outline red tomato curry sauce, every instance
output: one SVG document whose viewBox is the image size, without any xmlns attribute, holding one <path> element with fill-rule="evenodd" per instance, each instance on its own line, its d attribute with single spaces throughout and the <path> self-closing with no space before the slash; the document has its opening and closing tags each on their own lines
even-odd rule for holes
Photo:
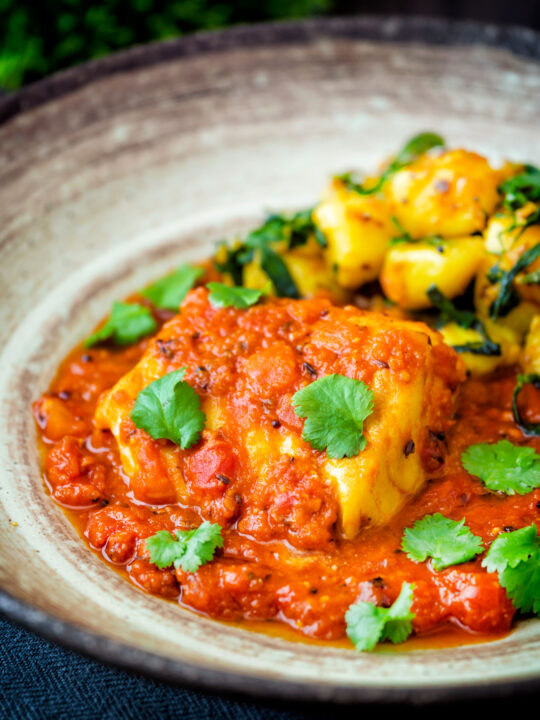
<svg viewBox="0 0 540 720">
<path fill-rule="evenodd" d="M 414 630 L 421 635 L 449 625 L 476 633 L 500 633 L 509 630 L 515 610 L 498 580 L 481 566 L 481 558 L 436 573 L 428 563 L 413 563 L 400 548 L 403 530 L 427 514 L 439 512 L 452 519 L 461 520 L 488 545 L 502 531 L 517 529 L 539 519 L 540 489 L 519 497 L 493 494 L 464 470 L 459 459 L 463 450 L 473 443 L 497 441 L 504 438 L 540 449 L 540 439 L 526 439 L 512 420 L 511 399 L 516 377 L 513 371 L 467 380 L 461 387 L 457 409 L 448 430 L 437 437 L 445 451 L 445 461 L 423 488 L 385 527 L 364 527 L 355 539 L 345 540 L 333 533 L 337 512 L 334 499 L 326 489 L 312 488 L 286 456 L 278 470 L 286 488 L 279 501 L 253 500 L 253 512 L 239 521 L 238 507 L 244 502 L 240 486 L 234 487 L 236 457 L 225 439 L 185 451 L 182 466 L 189 492 L 186 499 L 167 498 L 158 503 L 138 497 L 123 470 L 115 438 L 109 431 L 97 428 L 93 417 L 99 397 L 137 364 L 153 340 L 147 338 L 125 349 L 111 347 L 77 348 L 66 358 L 49 390 L 33 405 L 45 456 L 45 481 L 54 500 L 68 510 L 90 545 L 144 591 L 180 601 L 186 607 L 223 620 L 278 620 L 314 639 L 337 640 L 345 635 L 345 612 L 358 599 L 390 607 L 404 582 L 414 582 Z M 198 526 L 203 518 L 222 524 L 225 544 L 213 560 L 194 573 L 158 568 L 150 562 L 144 539 L 158 531 Z M 291 345 L 276 338 L 265 368 L 259 364 L 249 371 L 254 384 L 267 382 L 267 374 L 277 375 L 283 393 L 298 386 L 298 374 L 307 368 L 288 361 Z M 191 367 L 189 379 L 197 392 L 227 393 L 229 378 L 225 351 L 222 365 Z M 252 423 L 303 423 L 289 410 L 281 408 L 271 418 L 263 407 L 246 405 L 242 410 Z M 286 515 L 295 506 L 295 527 L 304 529 L 297 538 L 288 537 Z M 530 415 L 540 414 L 538 398 L 522 394 Z M 225 345 L 234 329 L 225 327 L 214 343 Z M 160 325 L 173 314 L 152 309 Z M 247 342 L 253 328 L 243 327 Z M 149 449 L 146 467 L 153 467 Z M 312 301 L 304 301 L 309 314 Z"/>
</svg>

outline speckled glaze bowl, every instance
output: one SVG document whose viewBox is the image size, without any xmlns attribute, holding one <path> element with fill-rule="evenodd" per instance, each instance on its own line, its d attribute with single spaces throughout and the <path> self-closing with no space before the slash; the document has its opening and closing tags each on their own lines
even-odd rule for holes
<svg viewBox="0 0 540 720">
<path fill-rule="evenodd" d="M 53 640 L 99 659 L 175 682 L 276 697 L 340 702 L 426 700 L 505 693 L 540 684 L 540 621 L 521 621 L 509 637 L 489 644 L 438 650 L 364 654 L 282 640 L 213 622 L 137 590 L 88 551 L 64 515 L 44 492 L 30 403 L 47 387 L 61 358 L 105 314 L 112 299 L 122 297 L 182 261 L 200 259 L 211 251 L 214 241 L 256 222 L 265 210 L 301 207 L 313 202 L 329 173 L 353 167 L 372 167 L 410 135 L 428 128 L 444 134 L 451 144 L 465 145 L 493 156 L 540 162 L 540 38 L 529 31 L 421 20 L 348 19 L 243 28 L 139 48 L 57 75 L 0 101 L 0 415 L 0 609 L 10 617 Z"/>
</svg>

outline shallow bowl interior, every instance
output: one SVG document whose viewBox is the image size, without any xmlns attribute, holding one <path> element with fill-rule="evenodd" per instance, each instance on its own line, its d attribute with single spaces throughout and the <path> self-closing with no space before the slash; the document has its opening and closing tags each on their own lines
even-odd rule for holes
<svg viewBox="0 0 540 720">
<path fill-rule="evenodd" d="M 304 207 L 314 202 L 329 173 L 355 167 L 372 168 L 409 136 L 427 128 L 441 132 L 452 145 L 464 145 L 499 159 L 540 161 L 540 67 L 533 57 L 540 44 L 531 34 L 424 21 L 347 20 L 249 28 L 140 49 L 63 74 L 0 103 L 0 381 L 0 586 L 0 608 L 39 631 L 102 659 L 178 681 L 248 692 L 314 699 L 428 699 L 472 692 L 499 692 L 540 679 L 540 622 L 522 622 L 510 636 L 494 643 L 443 650 L 365 654 L 286 641 L 219 624 L 137 591 L 86 549 L 63 514 L 44 494 L 30 403 L 47 387 L 61 358 L 105 314 L 112 299 L 122 297 L 181 262 L 206 257 L 217 239 L 229 236 L 257 221 L 266 210 Z"/>
</svg>

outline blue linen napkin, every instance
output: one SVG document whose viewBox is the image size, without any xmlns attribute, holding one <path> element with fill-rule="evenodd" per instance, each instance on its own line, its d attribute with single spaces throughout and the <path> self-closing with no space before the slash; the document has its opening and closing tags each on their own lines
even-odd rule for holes
<svg viewBox="0 0 540 720">
<path fill-rule="evenodd" d="M 0 720 L 159 720 L 216 720 L 221 718 L 239 720 L 302 720 L 308 717 L 301 711 L 273 707 L 250 700 L 243 701 L 170 686 L 108 667 L 55 645 L 0 618 Z"/>
</svg>

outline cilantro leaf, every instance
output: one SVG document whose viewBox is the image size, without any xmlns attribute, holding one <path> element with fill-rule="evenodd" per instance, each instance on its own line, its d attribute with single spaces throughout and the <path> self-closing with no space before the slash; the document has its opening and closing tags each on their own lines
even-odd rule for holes
<svg viewBox="0 0 540 720">
<path fill-rule="evenodd" d="M 412 631 L 412 621 L 416 615 L 411 610 L 413 598 L 414 583 L 403 583 L 399 596 L 387 612 L 385 628 L 383 634 L 383 640 L 388 639 L 394 644 L 404 642 Z"/>
<path fill-rule="evenodd" d="M 498 572 L 500 585 L 504 587 L 514 606 L 522 612 L 533 612 L 540 615 L 540 539 L 537 534 L 537 528 L 534 524 L 512 532 L 498 534 L 481 564 L 490 572 Z"/>
<path fill-rule="evenodd" d="M 209 296 L 209 301 L 217 308 L 234 307 L 241 309 L 245 309 L 256 303 L 262 295 L 264 291 L 242 287 L 231 287 L 221 283 L 215 282 L 211 282 L 206 285 L 210 291 Z"/>
<path fill-rule="evenodd" d="M 211 561 L 217 548 L 223 547 L 223 541 L 220 525 L 204 521 L 198 528 L 187 531 L 176 530 L 174 535 L 167 531 L 159 531 L 145 541 L 145 545 L 150 554 L 150 561 L 161 569 L 173 565 L 177 570 L 180 566 L 185 572 L 195 573 L 203 565 Z"/>
<path fill-rule="evenodd" d="M 444 146 L 445 142 L 441 136 L 432 132 L 422 132 L 411 138 L 399 152 L 392 164 L 400 168 L 412 163 L 428 151 L 436 147 Z"/>
<path fill-rule="evenodd" d="M 412 631 L 412 621 L 415 616 L 411 610 L 413 595 L 414 584 L 403 583 L 399 596 L 390 608 L 378 607 L 369 602 L 357 602 L 350 606 L 345 616 L 347 627 L 347 634 L 358 651 L 365 651 L 372 650 L 379 641 L 389 640 L 394 643 L 400 643 L 405 641 Z"/>
<path fill-rule="evenodd" d="M 246 239 L 246 246 L 259 248 L 263 245 L 267 246 L 272 243 L 285 242 L 289 250 L 306 244 L 311 236 L 315 233 L 316 229 L 312 216 L 312 209 L 302 210 L 292 214 L 272 214 L 268 216 L 262 225 L 249 233 Z"/>
<path fill-rule="evenodd" d="M 179 557 L 179 551 L 182 546 L 173 534 L 166 530 L 162 530 L 157 532 L 145 540 L 145 548 L 150 552 L 150 561 L 160 569 L 172 566 Z"/>
<path fill-rule="evenodd" d="M 525 435 L 532 436 L 540 436 L 540 423 L 528 422 L 520 413 L 518 405 L 518 398 L 523 388 L 527 385 L 531 385 L 540 391 L 540 375 L 535 373 L 518 374 L 516 380 L 516 385 L 514 389 L 512 400 L 512 405 L 513 417 L 515 422 Z"/>
<path fill-rule="evenodd" d="M 482 443 L 469 446 L 462 454 L 461 459 L 464 468 L 470 473 L 480 478 L 487 488 L 495 492 L 501 492 L 511 495 L 517 494 L 524 495 L 536 488 L 540 487 L 540 457 L 533 448 L 517 446 L 507 440 L 502 440 L 494 444 Z"/>
<path fill-rule="evenodd" d="M 538 541 L 536 525 L 532 525 L 510 532 L 500 533 L 493 542 L 481 564 L 490 572 L 503 572 L 507 567 L 514 568 L 521 562 L 528 560 Z"/>
<path fill-rule="evenodd" d="M 407 554 L 410 559 L 416 562 L 424 562 L 429 556 L 432 560 L 433 568 L 438 571 L 455 564 L 459 564 L 470 560 L 483 551 L 481 539 L 473 534 L 462 519 L 459 523 L 438 513 L 432 515 L 428 515 L 418 521 L 410 528 L 405 529 L 402 541 L 402 548 Z"/>
<path fill-rule="evenodd" d="M 504 587 L 513 603 L 514 607 L 524 613 L 531 611 L 540 616 L 540 548 L 537 546 L 535 551 L 528 560 L 520 563 L 514 568 L 508 568 L 499 574 L 499 582 Z"/>
<path fill-rule="evenodd" d="M 385 608 L 378 607 L 369 602 L 357 602 L 349 607 L 346 613 L 345 618 L 347 625 L 347 635 L 359 651 L 368 651 L 373 649 L 381 639 L 385 625 L 387 612 Z"/>
<path fill-rule="evenodd" d="M 145 430 L 153 439 L 168 439 L 186 450 L 198 441 L 205 422 L 205 416 L 201 409 L 200 399 L 191 386 L 183 380 L 185 373 L 185 367 L 165 375 L 151 383 L 138 394 L 135 404 L 130 416 L 137 427 Z"/>
<path fill-rule="evenodd" d="M 180 560 L 180 564 L 183 570 L 187 572 L 194 572 L 203 564 L 207 563 L 213 558 L 216 548 L 223 547 L 223 539 L 221 535 L 221 528 L 219 524 L 215 524 L 205 521 L 195 530 L 188 531 L 185 537 L 185 542 L 186 548 Z M 176 536 L 180 536 L 179 531 Z"/>
<path fill-rule="evenodd" d="M 116 345 L 126 345 L 133 344 L 143 337 L 157 330 L 157 325 L 149 309 L 139 304 L 124 303 L 115 301 L 112 306 L 111 314 L 105 324 L 98 330 L 87 338 L 84 345 L 90 347 L 111 339 Z"/>
<path fill-rule="evenodd" d="M 332 374 L 316 380 L 297 392 L 292 399 L 293 408 L 299 417 L 307 418 L 305 423 L 302 437 L 318 450 L 326 449 L 329 457 L 336 458 L 353 457 L 366 448 L 367 442 L 363 434 L 363 423 L 373 410 L 373 391 L 362 381 L 336 374 Z"/>
<path fill-rule="evenodd" d="M 203 275 L 203 270 L 189 265 L 182 265 L 173 273 L 162 278 L 142 291 L 142 295 L 150 300 L 156 307 L 171 310 L 177 310 L 189 291 L 192 289 L 195 283 Z"/>
<path fill-rule="evenodd" d="M 514 210 L 519 209 L 524 206 L 527 202 L 536 202 L 540 200 L 540 170 L 534 166 L 526 164 L 524 172 L 508 179 L 499 186 L 499 190 L 504 196 L 504 205 L 508 208 Z"/>
</svg>

